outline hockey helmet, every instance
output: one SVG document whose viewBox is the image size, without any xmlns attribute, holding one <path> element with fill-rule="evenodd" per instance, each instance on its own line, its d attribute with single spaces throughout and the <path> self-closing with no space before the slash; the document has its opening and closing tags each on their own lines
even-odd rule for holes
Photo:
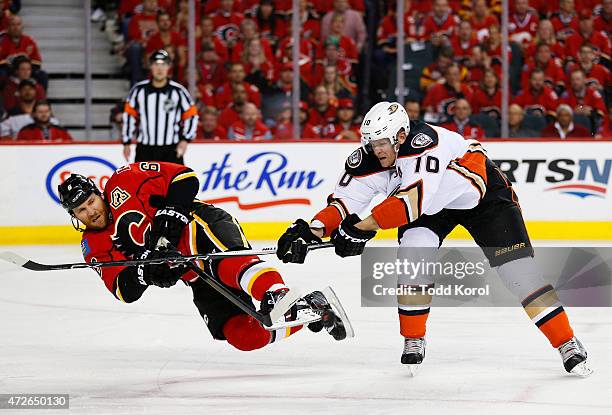
<svg viewBox="0 0 612 415">
<path fill-rule="evenodd" d="M 384 101 L 374 105 L 366 114 L 360 127 L 361 139 L 362 144 L 367 151 L 370 147 L 370 142 L 385 138 L 388 138 L 394 147 L 398 142 L 397 135 L 403 128 L 407 136 L 410 130 L 410 124 L 408 114 L 402 105 L 396 102 L 388 102 Z"/>
<path fill-rule="evenodd" d="M 160 49 L 151 54 L 149 61 L 152 64 L 159 61 L 163 62 L 167 64 L 170 64 L 171 60 L 170 56 L 167 51 L 163 49 Z"/>
<path fill-rule="evenodd" d="M 71 214 L 73 214 L 72 210 L 82 204 L 93 192 L 101 196 L 101 193 L 92 180 L 82 175 L 72 173 L 62 184 L 58 185 L 58 191 L 60 200 L 63 207 Z"/>
</svg>

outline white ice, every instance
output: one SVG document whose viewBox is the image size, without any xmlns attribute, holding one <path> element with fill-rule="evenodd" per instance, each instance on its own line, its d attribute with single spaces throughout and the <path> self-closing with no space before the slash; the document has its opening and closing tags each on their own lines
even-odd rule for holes
<svg viewBox="0 0 612 415">
<path fill-rule="evenodd" d="M 384 413 L 441 414 L 612 414 L 612 316 L 609 308 L 569 308 L 569 316 L 575 330 L 587 348 L 595 374 L 586 380 L 566 375 L 559 356 L 520 308 L 433 308 L 429 321 L 427 358 L 417 377 L 411 378 L 399 362 L 402 346 L 395 309 L 360 308 L 359 259 L 340 260 L 329 250 L 313 253 L 304 266 L 277 264 L 288 282 L 305 290 L 332 285 L 347 308 L 356 331 L 356 339 L 336 343 L 329 336 L 304 330 L 288 339 L 255 352 L 242 353 L 221 342 L 212 340 L 191 300 L 191 289 L 181 284 L 170 289 L 150 288 L 141 300 L 132 304 L 119 303 L 104 287 L 94 271 L 28 272 L 7 264 L 0 264 L 0 393 L 70 393 L 70 412 L 80 414 L 274 414 L 320 413 L 339 414 Z M 3 247 L 44 262 L 81 261 L 79 246 L 19 247 Z M 67 413 L 66 411 L 36 411 L 32 413 Z"/>
</svg>

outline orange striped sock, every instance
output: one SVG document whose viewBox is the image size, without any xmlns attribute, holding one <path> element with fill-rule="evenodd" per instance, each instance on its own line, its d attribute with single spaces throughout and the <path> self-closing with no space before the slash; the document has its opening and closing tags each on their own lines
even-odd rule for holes
<svg viewBox="0 0 612 415">
<path fill-rule="evenodd" d="M 417 338 L 424 337 L 426 332 L 426 322 L 429 315 L 430 309 L 428 306 L 427 308 L 419 310 L 404 310 L 400 308 L 398 310 L 400 325 L 400 332 L 403 337 L 410 338 Z"/>
<path fill-rule="evenodd" d="M 553 347 L 557 348 L 564 343 L 574 337 L 573 329 L 571 327 L 566 313 L 562 307 L 559 307 L 539 320 L 536 325 L 547 338 Z"/>
</svg>

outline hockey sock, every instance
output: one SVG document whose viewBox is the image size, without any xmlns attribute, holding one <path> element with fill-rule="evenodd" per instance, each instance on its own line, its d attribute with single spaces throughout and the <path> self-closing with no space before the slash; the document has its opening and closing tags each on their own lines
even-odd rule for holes
<svg viewBox="0 0 612 415">
<path fill-rule="evenodd" d="M 553 347 L 557 348 L 562 344 L 571 339 L 574 335 L 567 316 L 552 286 L 546 285 L 533 293 L 523 300 L 522 304 L 525 310 L 528 315 L 540 330 L 547 338 Z"/>
<path fill-rule="evenodd" d="M 223 333 L 228 343 L 240 350 L 245 351 L 249 351 L 262 348 L 269 344 L 283 339 L 288 337 L 299 330 L 304 326 L 298 326 L 270 331 L 266 330 L 253 318 L 245 314 L 240 314 L 230 318 L 223 326 Z"/>
<path fill-rule="evenodd" d="M 281 276 L 275 268 L 269 266 L 257 256 L 246 256 L 242 257 L 231 257 L 222 259 L 216 267 L 218 277 L 224 284 L 237 289 L 241 289 L 259 302 L 266 291 L 275 291 L 280 289 L 287 288 Z"/>
<path fill-rule="evenodd" d="M 514 260 L 497 267 L 496 269 L 507 288 L 519 299 L 526 313 L 555 348 L 566 342 L 573 337 L 573 331 L 563 307 L 553 287 L 545 282 L 533 258 L 527 257 Z"/>
<path fill-rule="evenodd" d="M 407 289 L 412 288 L 411 294 L 397 295 L 398 305 L 398 310 L 400 325 L 400 334 L 406 338 L 417 338 L 424 337 L 426 332 L 426 323 L 429 315 L 432 296 L 427 294 L 422 294 L 420 286 L 399 285 L 399 287 L 403 287 Z M 434 287 L 432 284 L 427 287 Z"/>
</svg>

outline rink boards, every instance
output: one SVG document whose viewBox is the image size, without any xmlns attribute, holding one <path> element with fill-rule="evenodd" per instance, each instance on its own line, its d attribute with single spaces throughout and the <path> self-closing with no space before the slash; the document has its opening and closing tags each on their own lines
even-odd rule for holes
<svg viewBox="0 0 612 415">
<path fill-rule="evenodd" d="M 250 239 L 275 240 L 289 223 L 299 217 L 310 218 L 325 204 L 343 170 L 344 159 L 359 145 L 353 142 L 273 142 L 239 143 L 191 143 L 185 161 L 196 172 L 200 181 L 199 198 L 223 207 L 239 219 Z M 612 167 L 612 142 L 495 141 L 484 143 L 490 158 L 494 160 L 514 183 L 532 239 L 612 240 L 612 198 L 608 189 Z M 0 244 L 66 243 L 77 241 L 81 235 L 72 229 L 66 213 L 59 204 L 56 191 L 57 185 L 71 173 L 77 172 L 90 177 L 102 188 L 114 170 L 125 164 L 119 144 L 31 145 L 3 145 L 0 154 L 0 183 L 2 190 L 0 225 Z M 456 229 L 450 237 L 464 239 L 470 237 L 464 229 Z M 379 237 L 394 238 L 394 232 L 381 232 Z"/>
</svg>

